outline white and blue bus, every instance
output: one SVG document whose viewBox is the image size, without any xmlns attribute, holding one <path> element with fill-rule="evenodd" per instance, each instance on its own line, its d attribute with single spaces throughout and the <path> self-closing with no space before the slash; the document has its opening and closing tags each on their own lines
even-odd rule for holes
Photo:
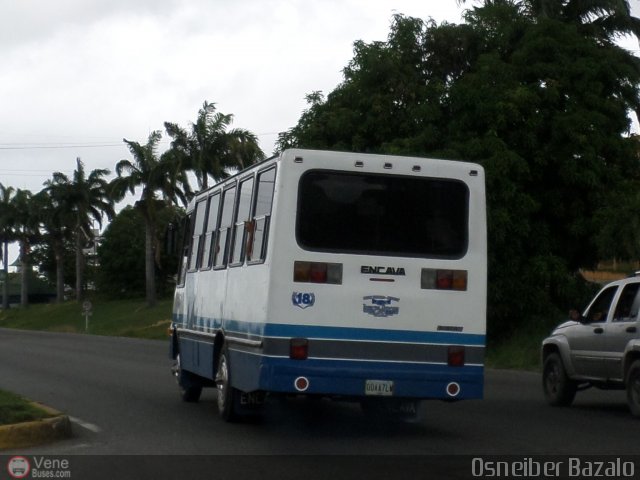
<svg viewBox="0 0 640 480">
<path fill-rule="evenodd" d="M 187 210 L 188 227 L 173 308 L 171 351 L 183 401 L 198 401 L 203 387 L 216 387 L 219 414 L 228 421 L 262 403 L 267 394 L 324 396 L 362 402 L 363 409 L 411 413 L 422 399 L 462 400 L 482 398 L 486 323 L 487 246 L 484 171 L 478 164 L 421 158 L 291 149 L 253 166 L 196 195 Z"/>
</svg>

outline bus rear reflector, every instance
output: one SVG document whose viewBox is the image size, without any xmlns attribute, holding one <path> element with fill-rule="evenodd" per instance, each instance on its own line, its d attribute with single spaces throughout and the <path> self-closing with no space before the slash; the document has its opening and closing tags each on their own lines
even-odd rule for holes
<svg viewBox="0 0 640 480">
<path fill-rule="evenodd" d="M 456 367 L 460 367 L 464 366 L 465 362 L 465 348 L 462 346 L 448 346 L 448 366 Z"/>
<path fill-rule="evenodd" d="M 456 397 L 460 393 L 461 389 L 459 384 L 455 382 L 452 382 L 447 385 L 446 390 L 447 394 L 451 397 Z"/>
<path fill-rule="evenodd" d="M 292 338 L 290 341 L 290 359 L 299 360 L 306 360 L 308 357 L 308 339 L 302 338 Z"/>
<path fill-rule="evenodd" d="M 307 390 L 309 386 L 309 380 L 305 377 L 297 377 L 294 381 L 294 388 L 298 391 L 303 392 Z"/>
<path fill-rule="evenodd" d="M 445 290 L 466 291 L 467 289 L 468 270 L 432 269 L 423 268 L 421 272 L 421 289 L 428 289 Z"/>
<path fill-rule="evenodd" d="M 316 262 L 294 261 L 294 282 L 316 283 L 337 284 L 342 284 L 342 264 L 334 263 Z"/>
</svg>

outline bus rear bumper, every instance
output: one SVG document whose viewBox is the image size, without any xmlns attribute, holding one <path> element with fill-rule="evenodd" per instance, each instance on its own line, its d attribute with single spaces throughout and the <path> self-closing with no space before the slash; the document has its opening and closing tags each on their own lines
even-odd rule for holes
<svg viewBox="0 0 640 480">
<path fill-rule="evenodd" d="M 454 400 L 473 399 L 483 398 L 484 369 L 482 365 L 471 365 L 459 367 L 450 367 L 446 365 L 371 361 L 337 360 L 318 359 L 294 360 L 283 358 L 263 358 L 260 368 L 259 389 L 268 392 L 354 397 L 385 396 L 400 398 Z"/>
</svg>

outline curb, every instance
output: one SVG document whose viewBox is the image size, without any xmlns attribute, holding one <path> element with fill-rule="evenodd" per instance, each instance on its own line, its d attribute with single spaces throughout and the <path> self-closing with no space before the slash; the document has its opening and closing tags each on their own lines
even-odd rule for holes
<svg viewBox="0 0 640 480">
<path fill-rule="evenodd" d="M 52 417 L 38 420 L 3 426 L 0 426 L 0 450 L 12 448 L 21 448 L 34 446 L 60 439 L 70 438 L 72 435 L 71 423 L 69 417 L 56 410 L 33 401 L 32 405 L 52 415 Z"/>
</svg>

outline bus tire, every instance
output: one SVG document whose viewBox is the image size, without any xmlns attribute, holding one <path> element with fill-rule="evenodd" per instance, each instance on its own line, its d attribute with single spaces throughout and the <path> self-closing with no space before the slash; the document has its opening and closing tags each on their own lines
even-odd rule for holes
<svg viewBox="0 0 640 480">
<path fill-rule="evenodd" d="M 221 418 L 228 422 L 234 422 L 237 418 L 236 406 L 239 400 L 239 391 L 231 386 L 231 367 L 228 347 L 225 342 L 222 348 L 217 364 L 217 368 L 215 380 L 217 393 L 217 402 L 218 412 Z"/>
<path fill-rule="evenodd" d="M 177 355 L 176 360 L 176 364 L 174 368 L 177 383 L 178 383 L 180 395 L 181 399 L 185 402 L 194 403 L 199 401 L 202 391 L 202 385 L 200 384 L 192 373 L 185 371 L 181 368 L 180 355 Z"/>
<path fill-rule="evenodd" d="M 561 358 L 558 353 L 551 353 L 546 358 L 543 365 L 543 372 L 542 379 L 544 395 L 548 403 L 553 406 L 570 406 L 574 399 L 577 391 L 577 384 L 567 376 L 566 371 Z"/>
</svg>

